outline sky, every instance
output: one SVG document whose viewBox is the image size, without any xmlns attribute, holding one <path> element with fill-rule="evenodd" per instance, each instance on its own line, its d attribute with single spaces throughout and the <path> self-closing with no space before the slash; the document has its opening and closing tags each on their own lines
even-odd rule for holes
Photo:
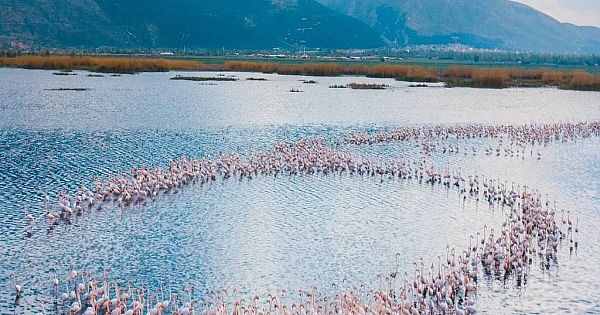
<svg viewBox="0 0 600 315">
<path fill-rule="evenodd" d="M 566 22 L 578 25 L 587 26 L 593 26 L 600 27 L 600 0 L 511 0 L 513 1 L 523 3 L 545 13 L 562 22 Z"/>
</svg>

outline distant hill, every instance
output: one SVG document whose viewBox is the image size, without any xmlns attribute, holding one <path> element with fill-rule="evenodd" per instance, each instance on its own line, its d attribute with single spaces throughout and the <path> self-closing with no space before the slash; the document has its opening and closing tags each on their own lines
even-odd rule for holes
<svg viewBox="0 0 600 315">
<path fill-rule="evenodd" d="M 581 53 L 600 53 L 600 28 L 592 27 L 581 27 L 566 23 L 562 23 L 526 5 L 506 0 L 329 0 L 317 0 L 321 3 L 339 12 L 358 19 L 369 25 L 381 35 L 392 45 L 401 46 L 427 44 L 447 44 L 458 43 L 483 48 L 523 51 Z"/>
<path fill-rule="evenodd" d="M 64 0 L 58 1 L 36 0 L 0 0 L 0 45 L 26 45 L 37 47 L 92 48 L 106 46 L 121 48 L 181 48 L 270 49 L 274 47 L 291 48 L 373 48 L 385 45 L 380 36 L 363 22 L 336 12 L 312 0 L 165 0 L 161 1 L 141 0 Z"/>
</svg>

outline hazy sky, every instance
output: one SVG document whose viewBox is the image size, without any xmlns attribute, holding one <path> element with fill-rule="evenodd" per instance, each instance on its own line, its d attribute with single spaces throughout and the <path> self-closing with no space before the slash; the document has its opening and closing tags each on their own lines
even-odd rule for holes
<svg viewBox="0 0 600 315">
<path fill-rule="evenodd" d="M 523 3 L 545 13 L 562 22 L 567 22 L 579 25 L 593 26 L 600 27 L 600 0 L 514 0 L 512 1 Z"/>
</svg>

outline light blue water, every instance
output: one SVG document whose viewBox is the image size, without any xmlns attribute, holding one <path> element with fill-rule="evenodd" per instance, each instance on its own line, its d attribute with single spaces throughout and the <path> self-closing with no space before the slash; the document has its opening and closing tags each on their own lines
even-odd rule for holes
<svg viewBox="0 0 600 315">
<path fill-rule="evenodd" d="M 251 180 L 230 180 L 188 187 L 152 202 L 123 209 L 111 204 L 74 217 L 71 225 L 61 224 L 50 230 L 42 206 L 46 192 L 54 199 L 60 192 L 72 193 L 82 185 L 90 186 L 94 178 L 103 179 L 136 166 L 165 167 L 168 160 L 184 156 L 212 158 L 223 152 L 249 153 L 266 150 L 281 141 L 293 141 L 311 135 L 331 137 L 409 125 L 478 123 L 489 124 L 513 124 L 600 120 L 600 94 L 546 89 L 478 90 L 472 89 L 408 88 L 406 83 L 379 79 L 355 78 L 316 78 L 318 84 L 302 84 L 303 77 L 264 75 L 269 81 L 244 81 L 255 74 L 235 73 L 241 80 L 214 85 L 168 80 L 176 73 L 159 73 L 93 78 L 80 71 L 77 76 L 55 76 L 47 71 L 0 69 L 0 199 L 2 259 L 0 263 L 0 314 L 39 313 L 39 297 L 52 298 L 52 268 L 58 268 L 63 281 L 72 264 L 99 277 L 106 266 L 111 279 L 144 281 L 158 287 L 159 281 L 173 281 L 173 288 L 194 284 L 199 292 L 233 286 L 248 300 L 254 292 L 264 297 L 269 292 L 309 290 L 314 284 L 326 292 L 346 277 L 348 285 L 378 289 L 378 274 L 387 274 L 395 269 L 395 253 L 400 252 L 399 273 L 414 274 L 413 263 L 422 259 L 430 264 L 446 254 L 446 246 L 463 249 L 469 246 L 469 238 L 485 226 L 499 227 L 505 219 L 505 210 L 471 198 L 464 199 L 455 191 L 411 181 L 382 181 L 357 175 L 256 177 Z M 435 154 L 427 160 L 439 167 L 461 168 L 465 174 L 481 174 L 502 181 L 537 188 L 561 209 L 570 210 L 573 221 L 579 218 L 578 249 L 570 253 L 566 244 L 559 253 L 557 266 L 544 271 L 535 263 L 526 285 L 519 287 L 488 280 L 479 284 L 477 309 L 481 313 L 600 313 L 597 261 L 600 257 L 599 210 L 600 141 L 594 138 L 538 147 L 524 159 L 507 156 L 486 156 L 483 150 L 498 140 L 476 139 L 458 142 L 461 147 L 476 148 L 476 154 Z M 417 142 L 358 146 L 344 145 L 340 148 L 361 158 L 420 160 Z M 327 88 L 331 85 L 352 82 L 386 83 L 393 87 L 382 92 Z M 22 300 L 15 306 L 11 271 L 24 289 Z M 24 203 L 35 218 L 31 237 L 27 237 Z M 84 87 L 87 91 L 54 91 L 48 89 Z M 299 88 L 303 93 L 289 93 L 290 88 Z"/>
</svg>

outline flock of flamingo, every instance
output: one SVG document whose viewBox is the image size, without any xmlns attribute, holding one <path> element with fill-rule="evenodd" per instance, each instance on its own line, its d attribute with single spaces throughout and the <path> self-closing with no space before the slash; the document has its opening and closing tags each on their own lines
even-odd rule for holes
<svg viewBox="0 0 600 315">
<path fill-rule="evenodd" d="M 471 236 L 469 247 L 461 249 L 447 247 L 446 257 L 426 264 L 422 259 L 414 264 L 414 273 L 399 274 L 396 253 L 396 270 L 384 275 L 377 275 L 382 284 L 376 289 L 333 285 L 325 291 L 315 287 L 308 291 L 299 290 L 297 294 L 285 290 L 262 297 L 255 295 L 250 298 L 236 297 L 237 290 L 230 287 L 208 292 L 197 292 L 192 284 L 185 288 L 174 288 L 172 283 L 162 283 L 155 289 L 144 283 L 110 281 L 106 271 L 98 277 L 85 270 L 78 270 L 73 263 L 64 277 L 55 268 L 51 293 L 35 306 L 44 315 L 50 309 L 59 314 L 155 315 L 160 314 L 246 315 L 437 314 L 472 314 L 476 312 L 477 282 L 482 275 L 493 276 L 503 282 L 521 284 L 526 278 L 533 263 L 538 261 L 543 269 L 557 261 L 557 251 L 562 243 L 568 241 L 569 249 L 577 248 L 578 222 L 572 223 L 569 211 L 561 211 L 542 198 L 542 193 L 527 186 L 516 187 L 477 175 L 464 177 L 460 168 L 453 170 L 428 164 L 425 157 L 437 152 L 442 154 L 476 152 L 476 148 L 459 150 L 458 144 L 461 139 L 480 138 L 498 139 L 498 147 L 486 149 L 486 155 L 541 156 L 533 153 L 534 146 L 555 142 L 600 136 L 600 122 L 511 126 L 488 126 L 484 125 L 407 127 L 394 130 L 369 134 L 352 134 L 332 141 L 323 137 L 303 138 L 295 142 L 279 143 L 269 150 L 249 154 L 246 158 L 234 153 L 220 155 L 214 159 L 183 158 L 169 161 L 166 169 L 159 168 L 135 167 L 128 172 L 116 174 L 103 181 L 94 180 L 90 188 L 82 187 L 73 194 L 58 193 L 56 202 L 52 202 L 47 194 L 41 209 L 51 228 L 59 224 L 69 224 L 73 215 L 82 215 L 95 208 L 112 202 L 122 208 L 144 203 L 175 193 L 186 186 L 207 184 L 219 180 L 252 178 L 258 176 L 337 175 L 360 176 L 377 180 L 412 180 L 456 190 L 462 195 L 485 199 L 492 205 L 502 205 L 509 209 L 505 222 L 495 229 L 485 226 L 483 232 Z M 416 161 L 397 160 L 387 161 L 357 157 L 341 149 L 340 139 L 348 146 L 394 141 L 418 141 L 424 157 Z M 17 304 L 23 292 L 15 274 L 11 272 Z M 28 235 L 33 232 L 34 217 L 25 206 L 25 219 L 29 222 Z"/>
</svg>

